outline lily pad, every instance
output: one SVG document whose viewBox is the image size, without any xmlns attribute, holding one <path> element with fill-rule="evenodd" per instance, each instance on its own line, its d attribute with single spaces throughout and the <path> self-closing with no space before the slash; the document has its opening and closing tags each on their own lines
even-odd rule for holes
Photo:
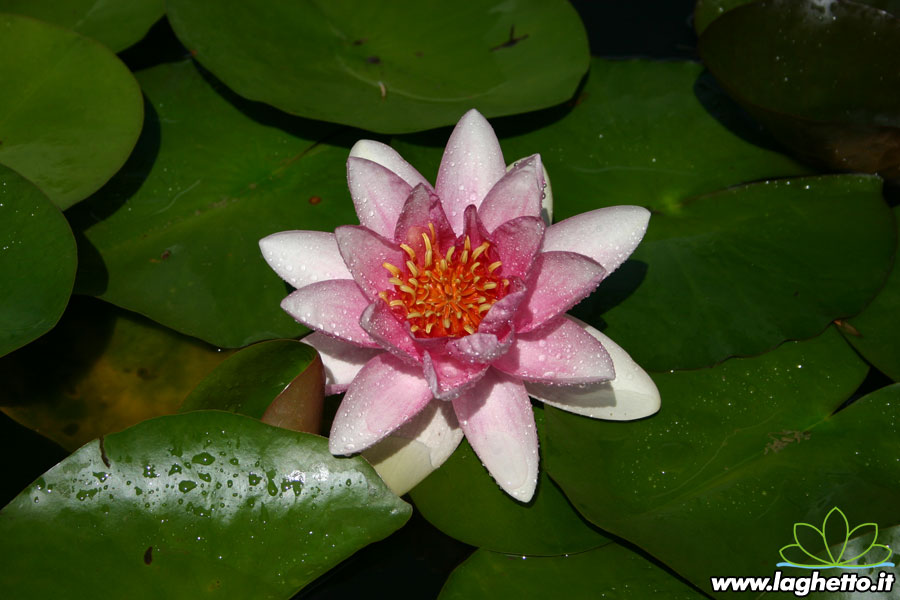
<svg viewBox="0 0 900 600">
<path fill-rule="evenodd" d="M 181 406 L 180 412 L 207 409 L 224 410 L 260 419 L 269 424 L 312 433 L 319 433 L 324 393 L 324 372 L 321 360 L 312 346 L 293 340 L 274 340 L 255 344 L 238 352 L 218 367 L 194 389 Z"/>
<path fill-rule="evenodd" d="M 571 106 L 538 113 L 524 128 L 520 119 L 493 121 L 505 156 L 510 161 L 539 152 L 552 182 L 555 221 L 600 207 L 625 204 L 641 205 L 659 211 L 677 211 L 686 198 L 761 179 L 806 174 L 810 170 L 773 148 L 773 141 L 729 99 L 699 65 L 690 62 L 612 61 L 595 58 L 583 90 Z M 433 182 L 447 136 L 444 132 L 396 137 L 390 143 Z"/>
<path fill-rule="evenodd" d="M 24 425 L 39 432 L 71 451 L 100 436 L 123 429 L 148 418 L 175 413 L 188 392 L 230 354 L 163 327 L 143 317 L 93 299 L 75 296 L 54 330 L 32 344 L 0 360 L 0 378 L 5 382 L 0 394 L 0 409 Z"/>
<path fill-rule="evenodd" d="M 586 33 L 575 10 L 563 0 L 462 0 L 454 3 L 451 11 L 441 0 L 408 0 L 380 3 L 362 3 L 351 0 L 318 0 L 311 2 L 269 2 L 263 7 L 236 0 L 202 3 L 185 0 L 170 0 L 167 5 L 168 17 L 177 35 L 203 65 L 243 97 L 265 102 L 290 113 L 386 133 L 419 131 L 454 123 L 473 106 L 488 116 L 515 114 L 555 105 L 570 98 L 588 67 L 589 53 Z"/>
<path fill-rule="evenodd" d="M 846 323 L 841 322 L 839 329 L 864 358 L 895 381 L 900 381 L 900 314 L 897 309 L 900 305 L 900 265 L 898 261 L 899 251 L 895 255 L 893 268 L 883 288 L 867 307 L 858 315 L 852 318 Z M 893 211 L 895 222 L 900 222 L 900 208 L 895 207 Z"/>
<path fill-rule="evenodd" d="M 130 0 L 126 2 L 99 2 L 95 0 L 44 0 L 38 3 L 31 0 L 0 0 L 0 11 L 25 15 L 65 27 L 102 42 L 114 52 L 123 50 L 143 38 L 151 26 L 165 14 L 164 0 Z"/>
<path fill-rule="evenodd" d="M 558 487 L 546 474 L 546 469 L 541 469 L 538 487 L 533 500 L 527 504 L 517 502 L 499 488 L 474 453 L 467 441 L 463 440 L 456 452 L 438 469 L 412 490 L 411 496 L 416 506 L 428 520 L 446 534 L 471 545 L 499 552 L 524 555 L 555 555 L 580 552 L 606 544 L 610 541 L 586 521 L 574 510 Z M 537 408 L 535 413 L 539 434 L 543 437 L 543 409 Z"/>
<path fill-rule="evenodd" d="M 76 245 L 71 229 L 62 214 L 37 187 L 10 169 L 0 165 L 0 281 L 4 282 L 0 288 L 0 357 L 32 341 L 50 330 L 61 317 L 71 294 L 76 271 Z"/>
<path fill-rule="evenodd" d="M 557 597 L 578 598 L 604 598 L 619 599 L 659 597 L 676 600 L 699 599 L 705 596 L 652 562 L 617 544 L 608 544 L 603 547 L 584 553 L 553 557 L 530 557 L 506 555 L 479 549 L 452 573 L 439 596 L 440 600 L 463 600 L 505 597 L 521 599 L 541 599 Z"/>
<path fill-rule="evenodd" d="M 604 332 L 625 348 L 647 370 L 706 367 L 734 355 L 743 356 L 759 354 L 789 339 L 805 339 L 817 335 L 833 320 L 858 314 L 879 290 L 890 268 L 896 233 L 890 211 L 881 196 L 881 180 L 867 176 L 828 176 L 762 182 L 688 200 L 678 210 L 652 216 L 646 236 L 629 261 L 603 283 L 597 292 L 572 312 L 593 324 L 607 323 Z"/>
<path fill-rule="evenodd" d="M 406 523 L 412 509 L 390 492 L 364 460 L 332 457 L 323 438 L 268 426 L 250 418 L 218 411 L 199 411 L 154 419 L 88 444 L 39 478 L 0 513 L 0 558 L 5 566 L 0 580 L 7 595 L 24 600 L 54 598 L 61 600 L 83 598 L 85 590 L 101 590 L 108 597 L 189 599 L 213 593 L 230 598 L 286 598 L 363 546 L 383 538 Z"/>
<path fill-rule="evenodd" d="M 781 559 L 777 551 L 790 542 L 796 522 L 820 523 L 831 508 L 839 506 L 853 523 L 868 521 L 887 526 L 896 522 L 900 483 L 900 385 L 884 388 L 833 414 L 860 384 L 868 368 L 833 328 L 818 338 L 804 342 L 789 342 L 759 358 L 733 359 L 709 369 L 654 375 L 664 401 L 662 411 L 649 420 L 625 424 L 589 420 L 546 408 L 547 443 L 544 448 L 545 466 L 585 518 L 641 547 L 704 590 L 710 591 L 709 574 L 770 574 Z"/>
<path fill-rule="evenodd" d="M 122 171 L 101 191 L 69 213 L 73 226 L 86 237 L 80 248 L 85 256 L 76 289 L 145 315 L 158 322 L 221 347 L 241 347 L 263 339 L 297 337 L 305 331 L 278 307 L 288 288 L 262 259 L 257 240 L 275 232 L 292 229 L 330 229 L 357 221 L 347 188 L 344 163 L 352 140 L 335 139 L 342 130 L 333 126 L 306 122 L 236 98 L 189 61 L 158 66 L 137 74 L 149 102 L 148 121 L 140 143 Z"/>
<path fill-rule="evenodd" d="M 68 30 L 27 17 L 0 13 L 0 81 L 4 82 L 4 92 L 0 97 L 0 163 L 14 169 L 36 184 L 60 208 L 65 209 L 83 199 L 101 187 L 124 163 L 135 144 L 141 129 L 143 105 L 139 86 L 126 66 L 101 44 Z"/>
<path fill-rule="evenodd" d="M 729 93 L 765 124 L 780 141 L 808 160 L 836 169 L 878 172 L 889 178 L 900 178 L 900 101 L 895 91 L 900 88 L 900 69 L 890 67 L 890 58 L 900 54 L 900 19 L 889 13 L 857 2 L 804 0 L 763 0 L 734 8 L 712 22 L 699 39 L 699 50 L 705 64 Z"/>
</svg>

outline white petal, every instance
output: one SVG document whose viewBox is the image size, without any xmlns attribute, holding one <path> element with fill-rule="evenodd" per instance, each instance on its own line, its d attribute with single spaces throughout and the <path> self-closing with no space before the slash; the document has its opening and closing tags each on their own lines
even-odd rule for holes
<svg viewBox="0 0 900 600">
<path fill-rule="evenodd" d="M 319 354 L 323 363 L 326 379 L 326 394 L 330 395 L 344 392 L 366 362 L 382 351 L 381 349 L 365 348 L 316 332 L 304 337 L 301 341 L 315 348 Z"/>
<path fill-rule="evenodd" d="M 552 225 L 546 229 L 542 251 L 569 251 L 582 254 L 601 264 L 610 274 L 627 259 L 641 241 L 646 231 L 650 215 L 647 209 L 637 206 L 612 206 L 580 214 Z"/>
<path fill-rule="evenodd" d="M 259 244 L 263 257 L 272 269 L 287 282 L 297 289 L 315 282 L 336 279 L 351 279 L 352 277 L 341 256 L 333 233 L 314 231 L 285 231 L 270 235 L 260 240 Z"/>
<path fill-rule="evenodd" d="M 648 374 L 618 345 L 598 330 L 566 314 L 566 318 L 582 327 L 602 344 L 612 359 L 616 375 L 615 379 L 605 382 L 584 385 L 558 386 L 530 383 L 525 384 L 529 395 L 549 405 L 574 413 L 594 418 L 624 421 L 642 418 L 656 413 L 660 407 L 660 394 L 655 384 Z"/>
<path fill-rule="evenodd" d="M 350 150 L 349 157 L 363 158 L 374 162 L 392 171 L 412 187 L 423 183 L 429 190 L 433 187 L 413 166 L 403 159 L 401 155 L 388 145 L 372 140 L 358 140 Z"/>
<path fill-rule="evenodd" d="M 398 495 L 405 494 L 438 468 L 451 456 L 463 437 L 463 433 L 459 426 L 451 405 L 446 402 L 433 401 L 412 419 L 380 442 L 361 453 L 369 461 L 391 490 Z"/>
</svg>

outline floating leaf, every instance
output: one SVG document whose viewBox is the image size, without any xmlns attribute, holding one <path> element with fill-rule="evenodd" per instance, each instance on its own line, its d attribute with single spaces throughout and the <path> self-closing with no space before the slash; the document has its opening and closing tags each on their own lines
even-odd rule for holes
<svg viewBox="0 0 900 600">
<path fill-rule="evenodd" d="M 709 590 L 711 573 L 770 573 L 780 558 L 777 552 L 791 537 L 796 522 L 820 522 L 829 509 L 839 505 L 853 521 L 865 520 L 886 525 L 894 523 L 900 486 L 900 385 L 884 388 L 831 415 L 859 386 L 868 368 L 832 329 L 814 340 L 788 343 L 760 357 L 729 360 L 713 368 L 654 375 L 663 399 L 663 409 L 654 418 L 626 424 L 593 421 L 546 408 L 547 443 L 544 447 L 544 465 L 582 514 L 597 525 L 640 546 L 704 590 Z"/>
<path fill-rule="evenodd" d="M 230 598 L 286 598 L 366 544 L 385 537 L 406 522 L 411 507 L 392 494 L 363 459 L 331 457 L 325 439 L 269 426 L 247 417 L 216 411 L 199 411 L 154 419 L 86 445 L 36 481 L 0 513 L 0 557 L 5 569 L 0 577 L 5 593 L 18 599 L 82 599 L 86 590 L 102 590 L 107 597 L 192 599 L 211 592 Z"/>
<path fill-rule="evenodd" d="M 257 240 L 272 233 L 290 229 L 333 229 L 339 225 L 357 222 L 346 184 L 345 164 L 351 139 L 342 147 L 332 140 L 339 128 L 304 121 L 234 98 L 188 61 L 155 67 L 137 74 L 150 105 L 144 134 L 130 161 L 105 189 L 69 213 L 74 227 L 84 234 L 82 269 L 79 273 L 78 289 L 143 314 L 167 326 L 222 347 L 241 347 L 263 339 L 296 337 L 305 331 L 278 306 L 287 292 L 286 284 L 264 263 Z"/>
<path fill-rule="evenodd" d="M 26 17 L 0 14 L 0 79 L 5 87 L 0 99 L 0 163 L 14 169 L 36 184 L 59 207 L 65 209 L 96 191 L 122 166 L 135 144 L 141 129 L 143 106 L 139 86 L 127 68 L 106 48 L 94 41 L 67 30 Z"/>
<path fill-rule="evenodd" d="M 125 428 L 152 417 L 174 413 L 185 397 L 204 376 L 227 357 L 227 353 L 167 329 L 140 316 L 95 300 L 76 296 L 54 330 L 34 343 L 0 360 L 0 377 L 5 382 L 0 394 L 0 408 L 19 422 L 43 434 L 71 451 L 102 435 Z"/>
<path fill-rule="evenodd" d="M 118 52 L 130 46 L 144 37 L 150 27 L 165 14 L 164 0 L 129 0 L 125 2 L 98 2 L 98 0 L 44 0 L 37 2 L 30 0 L 0 0 L 0 11 L 25 15 L 65 27 L 102 42 L 114 52 Z"/>
<path fill-rule="evenodd" d="M 525 505 L 514 500 L 497 486 L 472 450 L 468 442 L 464 440 L 454 454 L 437 470 L 411 491 L 411 496 L 416 506 L 431 523 L 447 534 L 468 544 L 495 551 L 513 554 L 550 555 L 579 552 L 600 546 L 609 541 L 579 515 L 571 506 L 556 484 L 547 476 L 546 469 L 541 469 L 538 487 L 533 500 Z M 543 436 L 543 409 L 536 409 L 535 413 L 539 431 Z"/>
<path fill-rule="evenodd" d="M 76 247 L 72 232 L 63 216 L 44 194 L 31 183 L 10 169 L 0 165 L 0 282 L 0 357 L 32 341 L 50 330 L 62 315 L 71 294 L 76 268 Z"/>
<path fill-rule="evenodd" d="M 181 407 L 181 412 L 202 409 L 224 410 L 253 417 L 275 426 L 313 433 L 319 432 L 324 394 L 324 374 L 321 360 L 311 346 L 292 340 L 274 340 L 253 345 L 238 352 L 222 364 L 200 383 L 186 399 Z"/>
<path fill-rule="evenodd" d="M 586 35 L 576 12 L 567 2 L 542 0 L 460 0 L 450 10 L 441 0 L 409 0 L 364 4 L 353 0 L 267 3 L 265 9 L 237 0 L 200 3 L 189 0 L 169 0 L 167 7 L 169 20 L 181 40 L 203 64 L 243 97 L 268 103 L 290 113 L 386 133 L 418 131 L 455 123 L 463 113 L 474 106 L 487 116 L 507 115 L 548 107 L 569 99 L 588 67 L 589 54 Z"/>
<path fill-rule="evenodd" d="M 651 562 L 617 544 L 610 544 L 585 553 L 554 557 L 530 557 L 505 555 L 479 549 L 452 573 L 440 595 L 440 600 L 468 600 L 482 598 L 510 597 L 520 599 L 544 599 L 564 596 L 568 598 L 641 598 L 660 597 L 674 600 L 705 598 L 702 594 Z"/>
</svg>

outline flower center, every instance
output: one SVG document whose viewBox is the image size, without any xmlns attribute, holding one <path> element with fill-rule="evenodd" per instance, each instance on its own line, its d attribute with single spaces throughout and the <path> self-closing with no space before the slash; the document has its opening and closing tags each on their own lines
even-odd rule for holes
<svg viewBox="0 0 900 600">
<path fill-rule="evenodd" d="M 400 244 L 410 259 L 401 267 L 386 263 L 382 264 L 392 275 L 389 281 L 395 287 L 379 294 L 397 315 L 410 321 L 411 331 L 415 337 L 461 337 L 475 332 L 484 315 L 496 301 L 505 296 L 509 282 L 495 274 L 501 266 L 501 260 L 491 261 L 491 245 L 487 240 L 473 250 L 469 237 L 465 238 L 462 247 L 450 246 L 443 255 L 437 244 L 434 226 L 429 223 L 430 235 L 422 233 L 425 250 L 424 256 L 418 256 L 411 246 Z"/>
</svg>

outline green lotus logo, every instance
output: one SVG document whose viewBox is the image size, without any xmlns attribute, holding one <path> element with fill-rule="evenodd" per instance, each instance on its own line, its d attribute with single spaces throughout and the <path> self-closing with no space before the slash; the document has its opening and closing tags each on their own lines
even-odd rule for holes
<svg viewBox="0 0 900 600">
<path fill-rule="evenodd" d="M 863 523 L 851 529 L 845 514 L 837 507 L 833 507 L 825 517 L 820 529 L 808 523 L 796 523 L 793 528 L 794 542 L 781 548 L 778 552 L 784 561 L 775 565 L 779 567 L 789 566 L 810 569 L 822 569 L 835 568 L 856 569 L 878 567 L 893 567 L 894 563 L 888 561 L 894 552 L 886 545 L 876 543 L 878 535 L 878 525 L 874 523 Z M 850 539 L 864 535 L 869 532 L 873 533 L 871 543 L 861 552 L 852 556 L 845 556 Z M 814 550 L 820 553 L 819 541 L 824 545 L 826 558 L 815 555 Z M 830 534 L 831 540 L 826 533 Z"/>
</svg>

